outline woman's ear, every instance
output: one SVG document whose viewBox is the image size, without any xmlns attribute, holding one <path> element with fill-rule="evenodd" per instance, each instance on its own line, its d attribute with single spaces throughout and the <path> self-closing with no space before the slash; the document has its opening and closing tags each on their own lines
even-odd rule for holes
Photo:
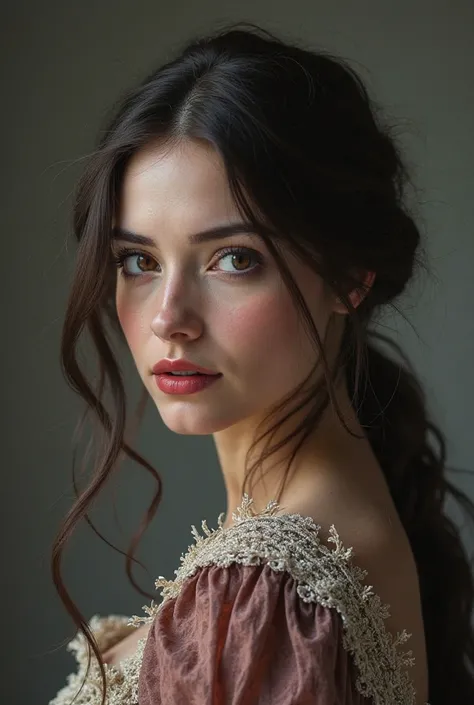
<svg viewBox="0 0 474 705">
<path fill-rule="evenodd" d="M 349 297 L 353 307 L 357 308 L 367 295 L 374 282 L 377 273 L 368 271 L 360 287 L 355 288 L 350 292 Z M 335 313 L 347 314 L 347 309 L 338 297 L 334 309 Z"/>
</svg>

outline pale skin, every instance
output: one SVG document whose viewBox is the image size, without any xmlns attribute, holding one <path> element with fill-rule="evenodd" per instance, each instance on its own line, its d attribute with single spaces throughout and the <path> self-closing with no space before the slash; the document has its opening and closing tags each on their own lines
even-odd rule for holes
<svg viewBox="0 0 474 705">
<path fill-rule="evenodd" d="M 227 496 L 225 527 L 233 525 L 232 514 L 241 503 L 246 451 L 254 439 L 257 424 L 266 416 L 271 406 L 293 389 L 310 372 L 318 357 L 265 243 L 257 234 L 245 232 L 194 245 L 187 238 L 196 232 L 243 221 L 232 200 L 223 167 L 217 153 L 205 142 L 187 141 L 166 150 L 156 141 L 132 157 L 125 172 L 120 205 L 113 225 L 150 238 L 150 245 L 136 245 L 116 239 L 112 248 L 127 247 L 143 256 L 131 254 L 124 263 L 127 271 L 138 276 L 128 279 L 117 273 L 116 305 L 119 320 L 140 376 L 167 427 L 178 434 L 213 435 Z M 312 516 L 320 526 L 323 539 L 334 523 L 345 546 L 353 546 L 361 566 L 369 570 L 370 582 L 392 611 L 386 626 L 394 631 L 404 628 L 413 635 L 409 643 L 418 664 L 410 670 L 417 692 L 417 705 L 426 702 L 426 658 L 414 560 L 381 470 L 362 429 L 343 382 L 336 391 L 340 409 L 349 428 L 363 439 L 351 437 L 330 405 L 319 426 L 299 452 L 279 501 L 283 511 Z M 327 331 L 327 355 L 330 363 L 337 352 L 347 310 L 316 273 L 288 252 L 287 260 L 323 341 Z M 223 375 L 209 388 L 192 395 L 171 396 L 158 389 L 150 368 L 164 358 L 185 358 Z M 254 476 L 251 494 L 257 512 L 278 495 L 285 467 L 289 446 L 274 454 Z M 137 640 L 147 633 L 145 625 L 103 656 L 108 663 L 117 663 L 135 650 Z M 286 423 L 271 443 L 287 436 L 300 417 L 295 416 Z M 221 254 L 223 247 L 244 247 L 242 254 Z M 361 303 L 361 291 L 351 292 L 353 307 Z M 369 288 L 375 275 L 368 273 L 364 282 Z"/>
</svg>

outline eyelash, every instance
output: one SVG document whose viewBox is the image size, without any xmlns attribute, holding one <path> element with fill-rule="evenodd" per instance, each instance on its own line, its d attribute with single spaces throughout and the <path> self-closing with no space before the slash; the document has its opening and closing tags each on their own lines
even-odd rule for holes
<svg viewBox="0 0 474 705">
<path fill-rule="evenodd" d="M 225 248 L 219 251 L 221 257 L 216 261 L 219 261 L 229 254 L 237 255 L 242 254 L 253 256 L 257 261 L 257 265 L 246 271 L 240 273 L 224 272 L 224 274 L 233 277 L 240 277 L 252 274 L 262 266 L 263 257 L 254 250 L 248 248 L 237 246 Z M 148 253 L 141 251 L 133 250 L 129 248 L 120 248 L 117 252 L 112 254 L 112 258 L 115 265 L 120 271 L 121 276 L 127 279 L 135 279 L 152 272 L 144 272 L 141 274 L 130 274 L 125 271 L 124 263 L 126 259 L 135 256 L 139 256 L 152 257 Z"/>
</svg>

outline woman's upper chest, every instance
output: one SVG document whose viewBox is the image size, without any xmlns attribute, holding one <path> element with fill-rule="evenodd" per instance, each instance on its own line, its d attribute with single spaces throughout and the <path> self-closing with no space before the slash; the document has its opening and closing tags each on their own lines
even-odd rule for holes
<svg viewBox="0 0 474 705">
<path fill-rule="evenodd" d="M 123 660 L 131 656 L 137 651 L 138 641 L 147 635 L 150 628 L 150 624 L 143 624 L 134 631 L 105 652 L 102 654 L 102 658 L 105 663 L 112 666 L 117 666 L 121 664 Z"/>
</svg>

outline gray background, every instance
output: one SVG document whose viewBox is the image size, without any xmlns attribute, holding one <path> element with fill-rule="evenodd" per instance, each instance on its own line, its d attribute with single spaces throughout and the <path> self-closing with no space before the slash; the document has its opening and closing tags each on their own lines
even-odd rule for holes
<svg viewBox="0 0 474 705">
<path fill-rule="evenodd" d="M 361 73 L 370 90 L 399 123 L 421 194 L 420 217 L 435 277 L 416 281 L 400 303 L 417 331 L 391 315 L 384 323 L 412 358 L 424 384 L 433 416 L 447 436 L 449 464 L 473 468 L 471 401 L 474 393 L 473 268 L 473 137 L 474 97 L 472 87 L 474 4 L 468 1 L 444 2 L 429 0 L 386 2 L 248 0 L 165 3 L 83 0 L 76 2 L 14 2 L 2 11 L 2 221 L 2 444 L 3 538 L 1 703 L 29 705 L 46 703 L 63 684 L 74 663 L 64 647 L 74 630 L 55 594 L 49 572 L 50 546 L 60 520 L 71 504 L 71 436 L 82 406 L 63 381 L 58 361 L 60 332 L 74 255 L 70 229 L 71 192 L 81 169 L 81 158 L 91 149 L 105 111 L 122 91 L 170 56 L 182 40 L 225 21 L 247 19 L 346 56 Z M 172 579 L 180 555 L 192 541 L 189 527 L 205 518 L 214 526 L 226 500 L 211 437 L 175 436 L 164 427 L 155 408 L 149 405 L 137 446 L 164 478 L 164 501 L 138 555 L 147 564 L 149 575 L 137 567 L 135 574 L 141 585 L 153 593 L 153 579 L 162 574 Z M 117 613 L 142 614 L 141 606 L 149 602 L 127 584 L 122 557 L 107 547 L 85 526 L 78 531 L 65 558 L 66 581 L 84 615 Z M 146 472 L 132 463 L 122 468 L 91 513 L 101 532 L 125 550 L 128 536 L 136 529 L 154 486 Z M 137 399 L 138 378 L 127 353 L 122 353 L 131 399 Z M 474 486 L 469 476 L 456 477 L 455 482 L 473 497 Z M 122 533 L 113 522 L 112 498 L 116 498 Z M 472 534 L 464 533 L 466 542 L 472 549 Z"/>
</svg>

